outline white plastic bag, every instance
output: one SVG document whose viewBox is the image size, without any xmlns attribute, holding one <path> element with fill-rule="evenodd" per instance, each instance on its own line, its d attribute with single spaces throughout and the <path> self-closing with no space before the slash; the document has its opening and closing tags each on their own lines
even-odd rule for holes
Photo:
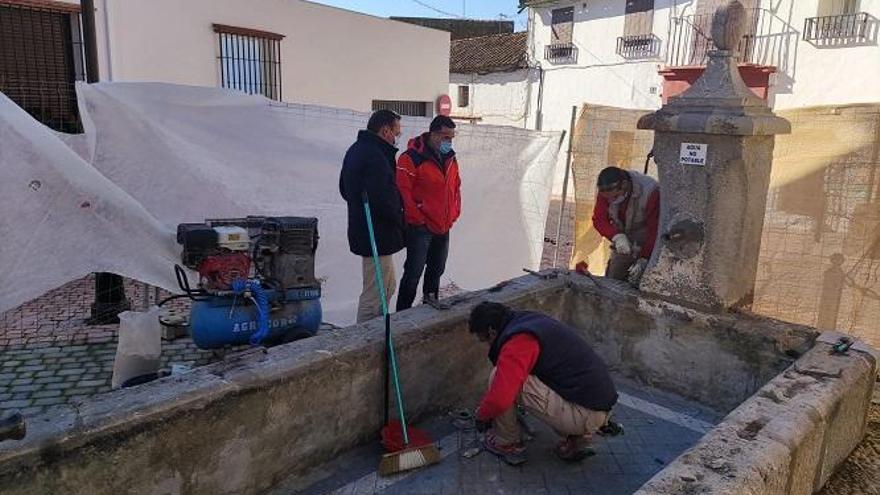
<svg viewBox="0 0 880 495">
<path fill-rule="evenodd" d="M 118 388 L 129 379 L 159 371 L 161 352 L 161 326 L 159 322 L 160 307 L 154 306 L 145 312 L 127 311 L 119 314 L 120 323 L 118 344 L 111 383 L 112 388 Z"/>
</svg>

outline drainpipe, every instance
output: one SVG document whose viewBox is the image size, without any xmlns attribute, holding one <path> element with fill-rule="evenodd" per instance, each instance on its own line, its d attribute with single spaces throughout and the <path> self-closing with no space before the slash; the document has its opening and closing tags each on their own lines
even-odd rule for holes
<svg viewBox="0 0 880 495">
<path fill-rule="evenodd" d="M 103 22 L 105 43 L 106 59 L 106 80 L 112 82 L 114 79 L 113 72 L 111 39 L 110 16 L 110 5 L 112 0 L 103 0 Z"/>
<path fill-rule="evenodd" d="M 86 80 L 90 83 L 94 83 L 99 81 L 99 72 L 95 23 L 95 13 L 94 0 L 81 0 L 81 16 L 86 63 Z"/>
<path fill-rule="evenodd" d="M 539 72 L 539 84 L 537 100 L 536 111 L 536 130 L 542 130 L 543 111 L 542 113 L 543 105 L 544 81 L 545 73 L 542 67 L 539 64 L 538 68 Z"/>
</svg>

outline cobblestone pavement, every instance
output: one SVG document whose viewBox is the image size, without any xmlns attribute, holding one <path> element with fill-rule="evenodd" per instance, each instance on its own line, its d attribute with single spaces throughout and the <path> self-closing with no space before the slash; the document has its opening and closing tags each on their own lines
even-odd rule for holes
<svg viewBox="0 0 880 495">
<path fill-rule="evenodd" d="M 85 322 L 94 293 L 93 277 L 89 276 L 56 289 L 33 301 L 0 315 L 0 414 L 8 410 L 17 409 L 26 414 L 40 413 L 54 406 L 80 400 L 93 395 L 109 391 L 117 344 L 118 325 L 89 326 Z M 189 367 L 203 365 L 219 359 L 213 352 L 199 350 L 188 337 L 162 343 L 162 368 L 168 371 L 173 363 Z M 152 289 L 131 280 L 125 280 L 126 293 L 135 309 L 143 309 L 156 302 L 157 297 Z"/>
<path fill-rule="evenodd" d="M 615 419 L 624 425 L 625 435 L 608 438 L 597 436 L 594 444 L 596 455 L 580 463 L 571 464 L 560 461 L 553 455 L 552 449 L 558 439 L 551 430 L 534 419 L 529 420 L 538 433 L 528 449 L 528 462 L 520 467 L 510 467 L 485 451 L 469 460 L 460 455 L 474 443 L 471 431 L 458 432 L 445 417 L 421 426 L 429 430 L 440 445 L 444 458 L 440 464 L 389 478 L 378 478 L 375 472 L 381 453 L 379 445 L 368 445 L 344 454 L 308 476 L 293 478 L 282 483 L 265 495 L 285 495 L 290 493 L 348 495 L 372 493 L 397 494 L 568 494 L 594 493 L 605 495 L 630 494 L 700 438 L 704 433 L 721 419 L 721 415 L 692 402 L 642 387 L 624 380 L 618 380 L 621 400 L 614 413 Z"/>
<path fill-rule="evenodd" d="M 111 341 L 70 345 L 54 345 L 45 342 L 26 345 L 8 346 L 0 351 L 0 412 L 13 409 L 21 410 L 25 414 L 33 414 L 45 411 L 49 407 L 83 399 L 109 390 L 117 344 L 115 340 Z M 203 365 L 217 359 L 212 352 L 198 350 L 190 339 L 180 339 L 173 342 L 163 342 L 162 365 L 167 371 L 173 363 L 190 367 Z"/>
</svg>

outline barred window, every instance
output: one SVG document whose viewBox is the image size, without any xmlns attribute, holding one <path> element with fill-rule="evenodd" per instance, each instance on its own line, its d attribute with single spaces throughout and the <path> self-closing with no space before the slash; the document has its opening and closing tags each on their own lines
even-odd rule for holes
<svg viewBox="0 0 880 495">
<path fill-rule="evenodd" d="M 463 85 L 458 85 L 458 107 L 469 107 L 469 86 Z"/>
<path fill-rule="evenodd" d="M 282 97 L 281 74 L 281 42 L 283 35 L 259 30 L 214 24 L 213 29 L 218 35 L 219 52 L 218 57 L 221 87 L 239 90 L 249 94 L 258 94 L 280 101 Z"/>
<path fill-rule="evenodd" d="M 384 109 L 391 110 L 401 115 L 410 116 L 420 116 L 425 117 L 429 115 L 428 109 L 431 104 L 430 102 L 418 101 L 406 101 L 384 100 L 372 100 L 372 110 L 374 111 Z"/>
<path fill-rule="evenodd" d="M 71 133 L 82 132 L 78 111 L 74 83 L 85 78 L 85 64 L 79 5 L 59 2 L 11 1 L 0 0 L 0 91 L 39 121 L 54 130 Z"/>
</svg>

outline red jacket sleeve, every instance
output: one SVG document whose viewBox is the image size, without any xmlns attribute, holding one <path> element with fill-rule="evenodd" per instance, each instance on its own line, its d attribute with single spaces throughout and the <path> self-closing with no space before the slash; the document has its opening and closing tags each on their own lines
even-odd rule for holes
<svg viewBox="0 0 880 495">
<path fill-rule="evenodd" d="M 608 209 L 609 205 L 607 200 L 600 196 L 597 197 L 594 207 L 592 219 L 594 228 L 604 237 L 610 240 L 611 239 L 620 232 L 618 230 L 609 219 Z"/>
<path fill-rule="evenodd" d="M 406 223 L 412 225 L 424 225 L 427 221 L 424 215 L 418 207 L 413 195 L 413 191 L 417 175 L 416 169 L 411 159 L 407 153 L 402 153 L 398 159 L 397 165 L 396 178 L 397 186 L 403 201 Z"/>
<path fill-rule="evenodd" d="M 456 170 L 454 195 L 452 216 L 451 221 L 454 222 L 460 217 L 461 211 L 461 187 L 460 168 L 456 162 Z"/>
<path fill-rule="evenodd" d="M 645 258 L 650 258 L 654 248 L 658 231 L 660 207 L 660 192 L 658 188 L 651 193 L 646 204 L 645 216 L 646 222 L 646 238 L 645 243 L 641 249 L 640 257 Z"/>
<path fill-rule="evenodd" d="M 477 411 L 477 419 L 481 421 L 488 421 L 500 415 L 512 407 L 524 384 L 535 364 L 540 352 L 540 346 L 538 340 L 531 335 L 526 333 L 515 335 L 506 342 L 502 348 L 497 362 L 495 373 L 489 388 L 483 398 Z"/>
</svg>

